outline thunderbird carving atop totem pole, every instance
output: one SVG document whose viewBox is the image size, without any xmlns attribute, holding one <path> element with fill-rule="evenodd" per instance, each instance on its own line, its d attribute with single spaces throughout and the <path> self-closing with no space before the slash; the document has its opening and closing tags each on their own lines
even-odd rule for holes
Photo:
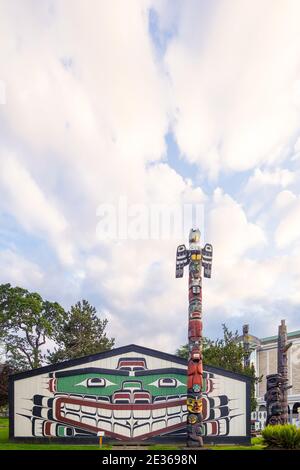
<svg viewBox="0 0 300 470">
<path fill-rule="evenodd" d="M 202 424 L 203 419 L 202 412 L 203 363 L 202 358 L 202 275 L 201 277 L 202 266 L 204 269 L 204 277 L 211 278 L 211 272 L 213 249 L 211 244 L 205 244 L 204 248 L 201 248 L 200 241 L 200 233 L 199 229 L 191 229 L 189 236 L 189 250 L 183 245 L 178 245 L 176 256 L 176 278 L 183 278 L 184 267 L 189 264 L 189 310 L 188 331 L 189 347 L 187 387 L 187 446 L 192 447 L 203 446 L 203 441 L 202 437 L 203 433 Z"/>
</svg>

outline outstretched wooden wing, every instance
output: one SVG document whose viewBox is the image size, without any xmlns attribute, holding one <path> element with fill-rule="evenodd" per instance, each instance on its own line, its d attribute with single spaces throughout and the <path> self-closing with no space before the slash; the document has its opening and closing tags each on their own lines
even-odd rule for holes
<svg viewBox="0 0 300 470">
<path fill-rule="evenodd" d="M 179 245 L 177 249 L 176 256 L 176 278 L 180 278 L 183 277 L 184 267 L 188 264 L 189 260 L 188 251 L 185 246 L 186 245 Z"/>
<path fill-rule="evenodd" d="M 204 277 L 209 278 L 211 277 L 212 260 L 213 254 L 213 248 L 211 244 L 205 244 L 204 248 L 202 250 L 202 263 L 204 270 Z"/>
</svg>

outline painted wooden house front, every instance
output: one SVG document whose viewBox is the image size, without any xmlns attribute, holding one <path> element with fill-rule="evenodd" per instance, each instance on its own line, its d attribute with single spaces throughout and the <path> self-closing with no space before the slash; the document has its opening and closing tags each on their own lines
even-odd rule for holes
<svg viewBox="0 0 300 470">
<path fill-rule="evenodd" d="M 187 408 L 186 399 L 186 361 L 176 356 L 135 345 L 130 345 L 109 351 L 18 374 L 12 375 L 10 383 L 10 438 L 24 440 L 55 438 L 61 440 L 95 440 L 99 431 L 104 431 L 106 441 L 166 441 L 175 442 L 185 440 Z M 205 367 L 203 393 L 204 441 L 225 442 L 248 442 L 250 438 L 250 379 L 244 376 L 213 367 Z"/>
</svg>

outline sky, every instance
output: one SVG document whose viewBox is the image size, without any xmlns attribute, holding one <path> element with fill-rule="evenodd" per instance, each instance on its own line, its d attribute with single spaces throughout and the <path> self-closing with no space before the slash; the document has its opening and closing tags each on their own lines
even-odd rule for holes
<svg viewBox="0 0 300 470">
<path fill-rule="evenodd" d="M 0 0 L 0 281 L 39 292 L 46 299 L 59 302 L 67 309 L 83 297 L 95 305 L 100 316 L 109 320 L 107 334 L 116 338 L 116 346 L 133 343 L 172 353 L 187 340 L 187 272 L 184 279 L 175 279 L 175 254 L 177 245 L 188 241 L 188 232 L 173 236 L 148 237 L 138 233 L 107 238 L 98 235 L 105 207 L 117 208 L 125 201 L 133 222 L 139 207 L 146 211 L 158 204 L 168 207 L 200 206 L 201 214 L 199 221 L 203 242 L 212 242 L 214 249 L 212 278 L 203 280 L 203 319 L 205 336 L 216 338 L 222 335 L 222 322 L 235 331 L 248 322 L 252 334 L 261 337 L 276 334 L 281 319 L 285 317 L 289 331 L 300 329 L 300 30 L 300 2 L 296 0 L 129 0 L 88 0 Z"/>
</svg>

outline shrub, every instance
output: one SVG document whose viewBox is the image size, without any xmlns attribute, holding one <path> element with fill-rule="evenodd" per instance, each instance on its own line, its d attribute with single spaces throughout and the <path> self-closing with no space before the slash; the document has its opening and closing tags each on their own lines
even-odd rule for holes
<svg viewBox="0 0 300 470">
<path fill-rule="evenodd" d="M 280 425 L 268 426 L 262 431 L 263 443 L 265 445 L 268 447 L 290 449 L 300 449 L 300 430 L 294 425 L 288 424 Z"/>
<path fill-rule="evenodd" d="M 254 445 L 263 445 L 263 438 L 261 437 L 255 436 L 257 437 L 252 437 L 251 440 L 251 444 Z"/>
</svg>

